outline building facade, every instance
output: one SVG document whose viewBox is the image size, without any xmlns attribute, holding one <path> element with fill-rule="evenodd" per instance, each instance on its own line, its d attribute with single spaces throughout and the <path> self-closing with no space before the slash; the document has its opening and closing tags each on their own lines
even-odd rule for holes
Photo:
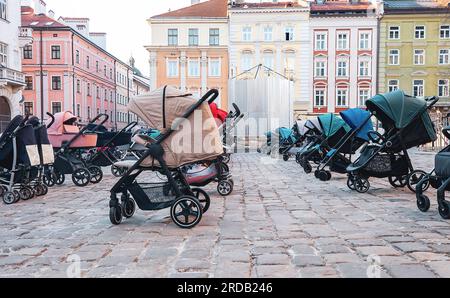
<svg viewBox="0 0 450 298">
<path fill-rule="evenodd" d="M 146 47 L 150 56 L 150 89 L 154 89 L 166 85 L 173 85 L 200 98 L 210 89 L 219 89 L 220 97 L 216 102 L 224 108 L 227 109 L 228 93 L 228 27 L 227 0 L 211 0 L 192 5 L 188 7 L 151 17 L 148 21 L 151 31 L 151 46 Z"/>
<path fill-rule="evenodd" d="M 34 43 L 25 47 L 22 52 L 22 62 L 26 86 L 24 92 L 24 113 L 33 114 L 45 119 L 47 111 L 53 114 L 62 111 L 71 111 L 79 118 L 81 123 L 88 122 L 101 113 L 110 116 L 106 126 L 110 128 L 120 127 L 121 122 L 118 123 L 116 99 L 118 85 L 116 81 L 116 68 L 123 63 L 89 38 L 89 33 L 83 31 L 86 26 L 87 19 L 59 18 L 57 22 L 51 13 L 47 13 L 44 5 L 40 11 L 35 11 L 32 7 L 26 6 L 22 7 L 22 26 L 33 30 Z M 121 86 L 129 86 L 126 81 Z M 121 95 L 129 93 L 121 90 Z M 81 22 L 78 26 L 75 21 Z M 79 28 L 81 32 L 73 28 Z"/>
<path fill-rule="evenodd" d="M 121 61 L 117 61 L 116 66 L 116 107 L 117 115 L 116 128 L 120 129 L 126 126 L 130 122 L 135 120 L 135 115 L 128 113 L 127 106 L 132 95 L 133 85 L 133 75 L 132 68 L 127 64 Z"/>
<path fill-rule="evenodd" d="M 380 92 L 386 92 L 399 89 L 418 97 L 431 96 L 439 96 L 441 100 L 437 105 L 443 113 L 450 113 L 450 12 L 449 1 L 408 1 L 408 6 L 402 5 L 404 1 L 385 1 L 384 13 L 380 26 L 380 62 L 379 66 L 380 86 Z"/>
<path fill-rule="evenodd" d="M 310 91 L 310 110 L 313 114 L 338 113 L 346 109 L 365 106 L 365 101 L 377 93 L 378 39 L 378 29 L 379 11 L 377 6 L 368 2 L 364 2 L 345 0 L 320 2 L 311 3 L 311 41 L 312 63 L 308 75 L 313 78 L 313 87 Z"/>
<path fill-rule="evenodd" d="M 25 46 L 33 42 L 31 29 L 21 27 L 20 4 L 20 0 L 9 0 L 7 1 L 0 1 L 0 133 L 5 129 L 11 118 L 21 113 L 22 91 L 25 85 L 25 77 L 21 70 L 21 49 Z"/>
<path fill-rule="evenodd" d="M 275 2 L 249 3 L 237 1 L 230 5 L 229 11 L 230 43 L 229 47 L 230 61 L 230 77 L 254 77 L 258 65 L 264 66 L 264 73 L 269 73 L 268 69 L 272 70 L 294 82 L 294 109 L 298 115 L 305 115 L 309 106 L 310 98 L 311 80 L 309 76 L 309 65 L 311 65 L 310 41 L 309 7 L 307 3 L 302 1 L 284 2 Z"/>
</svg>

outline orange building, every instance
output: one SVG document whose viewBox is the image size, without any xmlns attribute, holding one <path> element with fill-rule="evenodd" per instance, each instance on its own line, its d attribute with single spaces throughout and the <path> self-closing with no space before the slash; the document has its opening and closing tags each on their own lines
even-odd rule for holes
<svg viewBox="0 0 450 298">
<path fill-rule="evenodd" d="M 228 23 L 227 0 L 211 0 L 152 17 L 148 20 L 151 30 L 151 46 L 146 47 L 150 55 L 150 89 L 154 89 L 166 85 L 172 85 L 201 98 L 209 89 L 218 89 L 220 93 L 217 103 L 223 108 L 228 109 Z"/>
</svg>

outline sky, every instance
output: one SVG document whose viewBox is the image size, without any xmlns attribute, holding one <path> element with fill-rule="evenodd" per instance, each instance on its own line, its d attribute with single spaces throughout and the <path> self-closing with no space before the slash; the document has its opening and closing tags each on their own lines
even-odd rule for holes
<svg viewBox="0 0 450 298">
<path fill-rule="evenodd" d="M 123 61 L 128 62 L 131 55 L 133 55 L 136 61 L 136 66 L 141 70 L 144 75 L 149 76 L 148 54 L 144 47 L 150 43 L 150 28 L 146 20 L 151 16 L 166 12 L 170 9 L 173 10 L 190 5 L 191 0 L 128 0 L 122 1 L 100 0 L 79 0 L 75 1 L 57 0 L 44 0 L 47 4 L 47 10 L 54 10 L 57 19 L 59 16 L 70 17 L 86 17 L 90 18 L 90 32 L 107 32 L 107 50 L 112 54 Z"/>
</svg>

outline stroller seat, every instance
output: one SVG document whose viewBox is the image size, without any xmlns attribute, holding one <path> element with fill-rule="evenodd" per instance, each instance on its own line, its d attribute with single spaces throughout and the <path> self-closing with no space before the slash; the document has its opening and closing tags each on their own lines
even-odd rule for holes
<svg viewBox="0 0 450 298">
<path fill-rule="evenodd" d="M 435 160 L 436 174 L 442 178 L 445 179 L 450 178 L 450 152 L 441 152 L 436 155 L 436 156 Z"/>
</svg>

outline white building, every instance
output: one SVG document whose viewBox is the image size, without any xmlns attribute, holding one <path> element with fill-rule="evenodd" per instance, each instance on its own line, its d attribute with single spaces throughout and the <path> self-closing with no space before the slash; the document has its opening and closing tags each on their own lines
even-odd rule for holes
<svg viewBox="0 0 450 298">
<path fill-rule="evenodd" d="M 267 2 L 256 3 L 236 1 L 230 5 L 229 12 L 230 42 L 229 46 L 230 64 L 230 77 L 252 77 L 256 74 L 254 67 L 262 65 L 273 70 L 294 82 L 294 109 L 298 115 L 306 115 L 311 99 L 311 79 L 309 72 L 311 61 L 311 45 L 309 19 L 309 4 L 303 1 L 297 0 L 289 2 Z M 249 69 L 253 70 L 245 74 Z"/>
<path fill-rule="evenodd" d="M 32 31 L 29 29 L 21 29 L 21 5 L 20 0 L 0 0 L 0 132 L 4 130 L 12 117 L 21 113 L 22 109 L 20 104 L 22 99 L 22 90 L 25 85 L 25 79 L 21 69 L 21 48 L 32 42 Z"/>
<path fill-rule="evenodd" d="M 136 120 L 136 116 L 134 114 L 130 114 L 127 109 L 127 106 L 132 95 L 133 85 L 133 72 L 131 67 L 125 63 L 117 60 L 116 65 L 116 108 L 115 106 L 116 116 L 115 122 L 117 128 L 120 129 L 126 126 L 130 122 Z"/>
</svg>

